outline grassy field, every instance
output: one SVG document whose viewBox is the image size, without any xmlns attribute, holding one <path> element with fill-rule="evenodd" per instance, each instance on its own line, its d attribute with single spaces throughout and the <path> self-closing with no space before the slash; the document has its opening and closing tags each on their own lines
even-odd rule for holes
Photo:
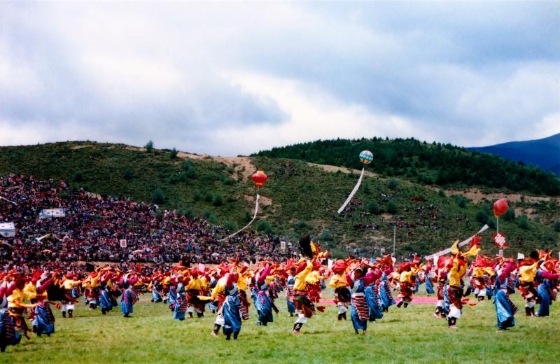
<svg viewBox="0 0 560 364">
<path fill-rule="evenodd" d="M 560 311 L 558 302 L 552 305 L 550 318 L 523 317 L 523 303 L 517 293 L 512 299 L 521 309 L 516 318 L 516 327 L 506 332 L 497 332 L 495 311 L 492 302 L 488 301 L 465 307 L 457 330 L 449 330 L 444 320 L 432 318 L 434 306 L 430 304 L 414 304 L 405 309 L 393 306 L 383 319 L 369 324 L 367 335 L 355 335 L 350 321 L 338 323 L 335 306 L 327 306 L 327 310 L 314 316 L 303 328 L 301 336 L 292 334 L 293 319 L 287 313 L 283 295 L 275 302 L 281 311 L 267 327 L 257 326 L 254 308 L 250 309 L 251 319 L 244 323 L 238 340 L 226 341 L 223 335 L 215 338 L 210 335 L 215 316 L 208 311 L 207 317 L 182 321 L 173 320 L 171 311 L 163 303 L 151 304 L 149 295 L 144 295 L 136 306 L 133 318 L 124 319 L 117 309 L 102 317 L 100 310 L 90 310 L 82 303 L 77 307 L 74 317 L 65 319 L 56 311 L 56 332 L 49 337 L 33 335 L 31 340 L 23 339 L 19 345 L 10 347 L 0 355 L 0 363 L 223 363 L 399 363 L 558 363 L 560 359 L 560 331 L 558 327 Z M 323 297 L 330 298 L 330 291 L 326 290 Z"/>
</svg>

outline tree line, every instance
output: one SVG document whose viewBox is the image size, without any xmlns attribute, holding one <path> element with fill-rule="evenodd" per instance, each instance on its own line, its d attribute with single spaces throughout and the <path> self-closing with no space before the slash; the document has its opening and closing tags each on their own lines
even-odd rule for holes
<svg viewBox="0 0 560 364">
<path fill-rule="evenodd" d="M 413 138 L 401 139 L 375 138 L 322 140 L 274 148 L 267 151 L 261 151 L 253 155 L 274 158 L 298 159 L 313 163 L 333 165 L 356 169 L 361 169 L 363 165 L 357 157 L 362 150 L 370 150 L 374 155 L 374 159 L 366 168 L 381 175 L 404 178 L 425 185 L 430 185 L 468 187 L 472 186 L 502 189 L 539 195 L 556 196 L 560 195 L 560 179 L 552 173 L 533 166 L 526 166 L 523 162 L 506 159 L 500 156 L 476 151 L 472 152 L 449 144 L 421 142 Z"/>
</svg>

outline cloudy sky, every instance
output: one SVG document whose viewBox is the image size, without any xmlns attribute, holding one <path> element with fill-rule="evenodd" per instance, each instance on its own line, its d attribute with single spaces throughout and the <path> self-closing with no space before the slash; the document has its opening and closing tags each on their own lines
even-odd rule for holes
<svg viewBox="0 0 560 364">
<path fill-rule="evenodd" d="M 459 146 L 486 146 L 508 141 L 540 139 L 560 132 L 560 7 L 557 1 L 256 1 L 1 1 L 0 6 L 0 145 L 25 145 L 61 141 L 85 140 L 145 146 L 151 140 L 155 148 L 224 156 L 245 155 L 262 150 L 321 139 L 375 137 L 404 138 L 412 137 L 422 141 L 449 143 Z"/>
</svg>

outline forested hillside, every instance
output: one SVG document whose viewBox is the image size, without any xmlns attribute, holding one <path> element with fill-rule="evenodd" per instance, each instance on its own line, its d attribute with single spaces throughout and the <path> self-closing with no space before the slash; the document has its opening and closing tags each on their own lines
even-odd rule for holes
<svg viewBox="0 0 560 364">
<path fill-rule="evenodd" d="M 357 169 L 362 167 L 357 155 L 363 150 L 369 150 L 374 154 L 374 158 L 368 169 L 380 175 L 403 178 L 423 185 L 454 186 L 462 187 L 476 186 L 500 189 L 505 188 L 512 191 L 543 195 L 556 196 L 560 195 L 560 178 L 535 166 L 527 166 L 499 156 L 478 152 L 470 152 L 465 149 L 446 144 L 434 143 L 430 144 L 413 139 L 398 139 L 392 140 L 377 138 L 367 139 L 363 138 L 358 140 L 343 139 L 318 141 L 293 145 L 260 152 L 255 155 L 273 158 L 285 158 L 298 159 L 314 163 L 348 167 Z"/>
<path fill-rule="evenodd" d="M 311 234 L 314 240 L 341 256 L 357 250 L 371 255 L 394 250 L 398 256 L 413 253 L 428 254 L 450 245 L 456 239 L 466 239 L 487 223 L 490 227 L 484 235 L 483 245 L 488 252 L 497 252 L 490 234 L 498 228 L 510 242 L 511 253 L 537 248 L 558 249 L 560 229 L 559 197 L 552 193 L 546 195 L 544 191 L 557 191 L 559 182 L 554 176 L 534 167 L 526 167 L 495 158 L 444 145 L 422 143 L 412 140 L 338 141 L 318 142 L 277 149 L 250 157 L 224 158 L 184 153 L 176 150 L 162 150 L 92 142 L 73 142 L 0 148 L 0 176 L 15 173 L 34 176 L 39 179 L 65 180 L 74 189 L 82 189 L 99 194 L 115 196 L 157 204 L 160 209 L 172 209 L 187 217 L 201 217 L 232 232 L 246 225 L 253 217 L 257 192 L 260 196 L 258 216 L 248 229 L 296 242 L 302 234 Z M 374 152 L 373 163 L 365 167 L 366 171 L 362 184 L 348 207 L 341 214 L 336 212 L 355 185 L 362 167 L 357 155 L 363 148 Z M 508 197 L 510 210 L 498 220 L 493 216 L 492 207 L 494 199 Z M 250 175 L 261 169 L 269 176 L 263 188 L 256 189 Z M 518 189 L 510 189 L 496 177 L 501 176 Z M 484 172 L 477 171 L 475 162 L 484 167 Z"/>
</svg>

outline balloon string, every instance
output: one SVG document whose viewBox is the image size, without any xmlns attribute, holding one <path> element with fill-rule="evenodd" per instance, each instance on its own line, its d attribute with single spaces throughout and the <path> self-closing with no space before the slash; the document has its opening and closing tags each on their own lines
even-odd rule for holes
<svg viewBox="0 0 560 364">
<path fill-rule="evenodd" d="M 257 193 L 256 197 L 255 206 L 255 212 L 253 217 L 251 221 L 245 226 L 241 229 L 234 233 L 222 239 L 218 240 L 218 242 L 221 242 L 227 240 L 236 235 L 240 232 L 246 229 L 247 227 L 251 225 L 256 218 L 258 211 L 258 201 L 260 197 L 258 193 Z"/>
<path fill-rule="evenodd" d="M 365 168 L 362 168 L 362 170 L 359 178 L 357 182 L 357 183 L 345 202 L 343 204 L 338 210 L 338 214 L 339 214 L 344 210 L 347 205 L 351 200 L 357 191 L 360 185 L 364 174 Z"/>
</svg>

